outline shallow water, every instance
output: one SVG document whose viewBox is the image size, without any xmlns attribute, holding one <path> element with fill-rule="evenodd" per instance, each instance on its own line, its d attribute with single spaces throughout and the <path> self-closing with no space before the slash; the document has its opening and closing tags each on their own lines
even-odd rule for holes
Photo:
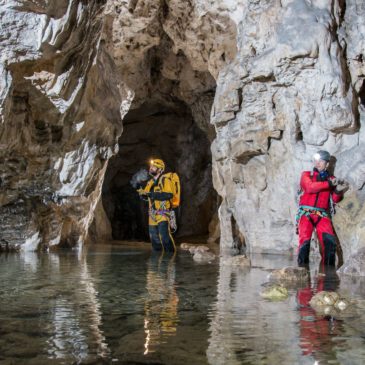
<svg viewBox="0 0 365 365">
<path fill-rule="evenodd" d="M 332 275 L 323 276 L 319 273 L 317 264 L 311 264 L 311 281 L 289 287 L 289 296 L 286 300 L 273 302 L 259 296 L 270 270 L 295 264 L 289 258 L 271 255 L 252 255 L 252 268 L 244 270 L 223 265 L 218 261 L 212 264 L 195 264 L 188 253 L 180 252 L 176 257 L 151 254 L 149 247 L 94 246 L 88 250 L 45 254 L 32 253 L 0 255 L 0 364 L 225 364 L 365 364 L 365 279 L 338 278 Z M 335 290 L 358 302 L 342 314 L 327 316 L 316 314 L 308 305 L 309 298 L 318 290 Z"/>
</svg>

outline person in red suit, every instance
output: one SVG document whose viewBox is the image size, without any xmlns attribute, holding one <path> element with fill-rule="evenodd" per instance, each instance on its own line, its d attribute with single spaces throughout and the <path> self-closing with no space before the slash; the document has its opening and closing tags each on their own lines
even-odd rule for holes
<svg viewBox="0 0 365 365">
<path fill-rule="evenodd" d="M 336 249 L 336 238 L 332 224 L 331 216 L 333 212 L 334 205 L 342 200 L 347 184 L 339 180 L 334 176 L 329 174 L 327 170 L 331 156 L 327 151 L 321 150 L 314 155 L 314 167 L 313 171 L 304 171 L 301 176 L 300 184 L 301 190 L 301 194 L 298 213 L 296 218 L 298 226 L 299 242 L 297 262 L 300 266 L 309 264 L 310 243 L 313 231 L 315 230 L 318 238 L 321 257 L 321 263 L 324 265 L 335 265 Z"/>
</svg>

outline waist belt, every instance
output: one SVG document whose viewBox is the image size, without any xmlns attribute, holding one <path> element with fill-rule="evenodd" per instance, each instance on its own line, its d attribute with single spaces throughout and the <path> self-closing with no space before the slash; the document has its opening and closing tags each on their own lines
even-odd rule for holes
<svg viewBox="0 0 365 365">
<path fill-rule="evenodd" d="M 159 215 L 169 217 L 171 212 L 170 210 L 162 209 L 154 209 L 151 207 L 149 211 L 150 216 L 154 221 L 155 219 L 153 218 L 157 215 Z"/>
<path fill-rule="evenodd" d="M 308 217 L 312 214 L 317 215 L 322 218 L 323 217 L 328 217 L 329 215 L 327 211 L 325 209 L 321 208 L 314 207 L 308 206 L 300 206 L 296 215 L 296 219 L 297 223 L 299 222 L 300 218 L 304 215 Z"/>
<path fill-rule="evenodd" d="M 302 205 L 301 207 L 300 205 L 295 218 L 296 222 L 296 232 L 298 235 L 298 225 L 301 217 L 304 215 L 309 218 L 313 225 L 316 226 L 316 225 L 312 220 L 310 217 L 311 214 L 319 216 L 321 218 L 330 216 L 330 214 L 323 208 L 314 207 Z"/>
<path fill-rule="evenodd" d="M 301 205 L 300 204 L 299 209 L 311 210 L 312 211 L 317 211 L 326 213 L 327 211 L 326 209 L 317 207 L 308 206 L 304 205 Z"/>
</svg>

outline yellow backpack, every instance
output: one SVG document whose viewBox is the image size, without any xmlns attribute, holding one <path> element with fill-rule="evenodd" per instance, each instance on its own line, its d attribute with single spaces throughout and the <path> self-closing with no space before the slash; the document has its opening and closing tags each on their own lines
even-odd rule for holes
<svg viewBox="0 0 365 365">
<path fill-rule="evenodd" d="M 173 172 L 171 172 L 163 175 L 163 177 L 165 177 L 171 180 L 173 193 L 173 196 L 171 200 L 171 207 L 173 208 L 177 208 L 180 204 L 180 199 L 181 191 L 180 180 L 178 174 Z"/>
</svg>

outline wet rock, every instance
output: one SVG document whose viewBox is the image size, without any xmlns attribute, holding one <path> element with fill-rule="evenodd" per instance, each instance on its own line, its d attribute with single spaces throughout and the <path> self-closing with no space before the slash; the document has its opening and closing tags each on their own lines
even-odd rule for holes
<svg viewBox="0 0 365 365">
<path fill-rule="evenodd" d="M 347 259 L 343 266 L 337 271 L 340 275 L 341 274 L 352 276 L 365 276 L 365 248 L 362 248 L 356 253 Z"/>
<path fill-rule="evenodd" d="M 0 252 L 8 252 L 9 250 L 9 246 L 7 241 L 2 239 L 0 241 Z"/>
<path fill-rule="evenodd" d="M 273 300 L 283 300 L 287 298 L 288 296 L 288 290 L 284 287 L 279 285 L 275 285 L 273 286 L 269 286 L 263 289 L 261 293 L 260 294 L 263 298 Z"/>
<path fill-rule="evenodd" d="M 272 281 L 281 281 L 292 282 L 303 281 L 308 280 L 309 276 L 307 269 L 300 267 L 286 267 L 281 269 L 275 270 L 269 275 L 269 280 Z"/>
<path fill-rule="evenodd" d="M 209 247 L 201 245 L 197 246 L 193 246 L 189 248 L 189 252 L 192 254 L 194 254 L 198 252 L 202 253 L 207 252 L 209 251 Z"/>
<path fill-rule="evenodd" d="M 202 253 L 206 252 L 210 250 L 208 246 L 204 245 L 199 245 L 186 243 L 182 243 L 179 248 L 185 251 L 189 251 L 189 252 L 194 255 L 196 252 L 200 252 Z"/>
<path fill-rule="evenodd" d="M 180 245 L 180 249 L 188 251 L 191 250 L 189 249 L 195 246 L 192 244 L 187 243 L 183 243 Z"/>
<path fill-rule="evenodd" d="M 248 258 L 244 255 L 235 255 L 237 256 L 229 257 L 223 257 L 221 261 L 222 264 L 236 267 L 243 267 L 248 268 L 246 267 L 251 267 L 251 262 L 249 258 Z"/>
<path fill-rule="evenodd" d="M 207 251 L 204 252 L 198 251 L 196 252 L 195 252 L 193 256 L 193 260 L 197 262 L 212 262 L 216 257 L 216 255 L 211 252 Z"/>
<path fill-rule="evenodd" d="M 321 291 L 313 296 L 310 302 L 311 307 L 312 306 L 324 306 L 328 305 L 333 306 L 340 298 L 338 294 L 339 293 L 333 292 Z"/>
<path fill-rule="evenodd" d="M 335 302 L 334 307 L 338 310 L 342 311 L 348 308 L 351 304 L 352 303 L 345 298 L 341 298 Z"/>
<path fill-rule="evenodd" d="M 354 303 L 352 301 L 346 298 L 340 296 L 337 292 L 322 291 L 315 294 L 312 298 L 309 303 L 311 307 L 315 309 L 317 313 L 327 315 L 335 315 L 344 311 Z"/>
</svg>

